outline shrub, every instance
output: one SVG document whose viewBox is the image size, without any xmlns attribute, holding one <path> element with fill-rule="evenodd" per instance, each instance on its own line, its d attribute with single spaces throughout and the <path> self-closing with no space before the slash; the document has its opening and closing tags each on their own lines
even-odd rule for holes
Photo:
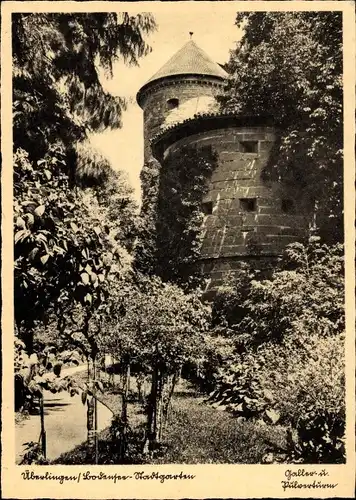
<svg viewBox="0 0 356 500">
<path fill-rule="evenodd" d="M 345 386 L 344 363 L 344 336 L 340 334 L 333 337 L 322 338 L 318 335 L 307 336 L 295 338 L 289 336 L 280 346 L 270 345 L 259 350 L 259 357 L 263 362 L 255 373 L 255 379 L 261 388 L 266 401 L 280 416 L 282 420 L 290 424 L 295 431 L 291 436 L 289 450 L 292 458 L 310 463 L 338 463 L 344 461 L 345 453 L 343 437 L 345 429 Z"/>
<path fill-rule="evenodd" d="M 20 465 L 45 465 L 49 463 L 45 458 L 42 451 L 41 445 L 38 443 L 31 441 L 32 442 L 25 443 L 26 447 L 25 452 L 19 464 Z"/>
<path fill-rule="evenodd" d="M 315 334 L 311 336 L 289 336 L 280 344 L 267 344 L 255 350 L 236 357 L 235 361 L 224 370 L 217 382 L 216 388 L 210 395 L 207 401 L 220 410 L 227 410 L 240 417 L 249 418 L 258 418 L 272 424 L 279 423 L 288 427 L 289 442 L 288 449 L 289 460 L 311 463 L 340 463 L 344 461 L 345 451 L 343 438 L 345 429 L 344 355 L 344 336 L 340 334 L 336 336 L 323 338 Z"/>
<path fill-rule="evenodd" d="M 257 356 L 244 356 L 236 355 L 233 363 L 231 363 L 224 369 L 220 371 L 220 375 L 217 381 L 216 389 L 211 392 L 207 401 L 213 404 L 212 406 L 221 410 L 225 409 L 237 416 L 242 416 L 247 418 L 260 416 L 265 410 L 267 405 L 261 393 L 261 388 L 255 374 L 259 367 L 259 362 Z"/>
<path fill-rule="evenodd" d="M 210 392 L 216 385 L 225 369 L 234 360 L 235 354 L 234 343 L 233 339 L 220 335 L 214 335 L 210 334 L 205 337 L 205 341 L 204 352 L 201 358 L 192 363 L 188 364 L 184 367 L 183 376 L 188 379 L 203 392 Z"/>
<path fill-rule="evenodd" d="M 344 330 L 344 286 L 343 263 L 343 246 L 338 244 L 331 247 L 320 244 L 317 238 L 313 238 L 307 247 L 300 243 L 292 243 L 286 248 L 283 265 L 284 269 L 275 272 L 270 280 L 251 280 L 248 297 L 244 304 L 245 314 L 238 326 L 240 335 L 248 336 L 250 345 L 259 345 L 265 342 L 274 341 L 280 342 L 286 335 L 298 333 L 303 336 L 307 332 L 324 336 L 337 334 Z"/>
</svg>

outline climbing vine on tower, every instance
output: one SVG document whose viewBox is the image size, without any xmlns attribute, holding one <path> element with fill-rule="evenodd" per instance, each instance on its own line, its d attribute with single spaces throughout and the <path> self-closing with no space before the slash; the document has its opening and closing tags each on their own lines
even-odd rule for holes
<svg viewBox="0 0 356 500">
<path fill-rule="evenodd" d="M 136 256 L 138 267 L 143 266 L 144 249 L 150 249 L 153 271 L 164 280 L 176 283 L 185 288 L 194 288 L 202 283 L 202 278 L 198 261 L 200 257 L 204 216 L 202 212 L 202 204 L 203 198 L 207 191 L 208 181 L 217 164 L 216 153 L 209 147 L 199 148 L 192 146 L 186 146 L 179 149 L 179 155 L 171 154 L 162 164 L 160 169 L 155 198 L 150 200 L 150 208 L 155 205 L 155 209 L 151 210 L 146 206 L 142 217 L 150 219 L 142 226 L 146 229 L 141 233 L 141 240 L 139 244 L 140 251 Z M 151 179 L 142 179 L 148 183 Z M 151 225 L 151 231 L 146 230 Z"/>
</svg>

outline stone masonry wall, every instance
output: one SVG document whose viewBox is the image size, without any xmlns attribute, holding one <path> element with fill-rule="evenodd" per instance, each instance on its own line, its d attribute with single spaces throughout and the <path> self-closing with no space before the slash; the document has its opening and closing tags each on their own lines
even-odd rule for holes
<svg viewBox="0 0 356 500">
<path fill-rule="evenodd" d="M 150 139 L 160 131 L 165 122 L 167 117 L 171 111 L 167 103 L 168 99 L 177 98 L 180 106 L 191 99 L 204 96 L 215 96 L 222 93 L 222 84 L 216 79 L 211 79 L 200 77 L 191 77 L 182 79 L 179 78 L 162 84 L 153 85 L 144 95 L 141 100 L 141 107 L 143 108 L 144 122 L 145 161 L 152 160 L 150 144 Z M 191 116 L 182 116 L 181 119 L 192 118 L 194 114 L 194 109 Z M 177 111 L 179 112 L 179 106 Z"/>
<path fill-rule="evenodd" d="M 265 127 L 232 127 L 204 132 L 183 138 L 167 148 L 164 155 L 179 155 L 181 146 L 194 145 L 198 147 L 211 146 L 218 156 L 218 166 L 209 181 L 208 192 L 204 200 L 203 207 L 205 214 L 202 259 L 203 270 L 211 278 L 210 289 L 220 285 L 239 268 L 241 261 L 251 261 L 253 265 L 265 267 L 277 257 L 288 243 L 303 239 L 309 222 L 291 194 L 284 191 L 280 184 L 268 185 L 261 178 L 262 169 L 266 165 L 275 137 L 274 129 Z M 246 146 L 255 148 L 254 152 L 246 152 Z"/>
</svg>

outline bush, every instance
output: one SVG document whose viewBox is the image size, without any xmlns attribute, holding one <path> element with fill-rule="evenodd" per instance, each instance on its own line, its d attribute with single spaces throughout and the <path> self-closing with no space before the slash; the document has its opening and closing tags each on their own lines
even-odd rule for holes
<svg viewBox="0 0 356 500">
<path fill-rule="evenodd" d="M 318 335 L 301 338 L 287 338 L 281 346 L 269 345 L 259 350 L 258 356 L 263 362 L 255 373 L 255 380 L 261 388 L 267 402 L 272 409 L 280 415 L 281 420 L 289 424 L 295 431 L 291 436 L 289 450 L 292 458 L 310 463 L 338 463 L 344 461 L 345 453 L 343 437 L 345 429 L 345 386 L 344 363 L 344 336 L 342 334 L 332 337 L 322 338 Z"/>
<path fill-rule="evenodd" d="M 210 393 L 208 400 L 212 406 L 221 410 L 225 409 L 237 416 L 246 418 L 259 417 L 263 414 L 268 405 L 264 399 L 262 394 L 260 385 L 255 375 L 260 365 L 257 356 L 242 356 L 236 355 L 233 363 L 229 364 L 226 368 L 220 371 L 220 376 L 217 380 L 216 389 Z"/>
<path fill-rule="evenodd" d="M 214 317 L 227 332 L 229 328 L 236 347 L 234 359 L 221 368 L 220 375 L 216 380 L 216 387 L 209 399 L 218 409 L 226 409 L 241 417 L 262 419 L 267 422 L 283 424 L 289 428 L 289 460 L 316 463 L 339 463 L 345 460 L 345 452 L 343 439 L 345 424 L 344 364 L 344 294 L 343 247 L 339 244 L 332 246 L 322 245 L 317 238 L 311 238 L 309 244 L 293 243 L 286 248 L 283 262 L 269 279 L 258 279 L 247 270 L 244 277 L 250 281 L 248 285 L 239 277 L 234 295 L 232 288 L 223 290 L 214 305 Z M 237 289 L 243 283 L 242 292 Z"/>
<path fill-rule="evenodd" d="M 236 359 L 239 360 L 227 368 L 218 380 L 217 387 L 210 395 L 209 400 L 216 408 L 230 410 L 234 415 L 246 418 L 258 418 L 273 424 L 277 423 L 285 425 L 288 429 L 289 441 L 288 452 L 289 460 L 310 463 L 342 463 L 345 458 L 344 436 L 345 424 L 344 335 L 322 338 L 318 335 L 293 338 L 289 336 L 279 345 L 270 343 L 260 347 L 257 351 L 248 353 Z"/>
<path fill-rule="evenodd" d="M 205 338 L 205 349 L 202 357 L 193 363 L 189 363 L 185 365 L 182 375 L 198 387 L 200 391 L 207 393 L 211 391 L 216 385 L 225 369 L 234 359 L 235 352 L 233 339 L 220 335 L 207 335 Z"/>
<path fill-rule="evenodd" d="M 320 244 L 317 238 L 313 238 L 307 247 L 300 243 L 292 243 L 286 248 L 283 265 L 284 269 L 275 272 L 270 280 L 251 280 L 248 297 L 244 304 L 245 312 L 243 319 L 239 323 L 238 328 L 240 335 L 248 336 L 250 345 L 259 345 L 265 342 L 272 341 L 280 342 L 287 334 L 319 334 L 324 337 L 342 332 L 344 328 L 344 285 L 343 262 L 343 249 L 342 245 L 329 246 Z"/>
</svg>

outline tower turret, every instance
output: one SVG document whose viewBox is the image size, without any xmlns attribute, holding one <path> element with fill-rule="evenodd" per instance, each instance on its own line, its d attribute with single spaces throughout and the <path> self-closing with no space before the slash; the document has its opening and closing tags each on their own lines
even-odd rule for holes
<svg viewBox="0 0 356 500">
<path fill-rule="evenodd" d="M 196 113 L 210 112 L 216 108 L 215 96 L 222 93 L 228 75 L 223 68 L 212 60 L 191 38 L 183 47 L 146 82 L 137 94 L 137 101 L 144 113 L 144 128 L 145 160 L 151 160 L 150 140 L 164 128 L 168 125 L 193 117 Z"/>
</svg>

